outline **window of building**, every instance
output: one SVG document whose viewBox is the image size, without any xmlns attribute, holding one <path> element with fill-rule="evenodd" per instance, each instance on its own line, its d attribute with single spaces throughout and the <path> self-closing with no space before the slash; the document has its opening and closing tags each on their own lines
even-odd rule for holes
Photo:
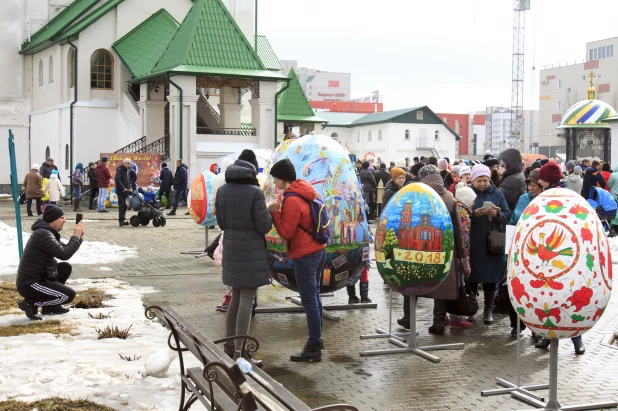
<svg viewBox="0 0 618 411">
<path fill-rule="evenodd" d="M 571 88 L 567 88 L 567 92 L 570 93 L 571 92 Z"/>
<path fill-rule="evenodd" d="M 562 101 L 557 101 L 557 111 L 562 111 Z"/>
<path fill-rule="evenodd" d="M 436 130 L 434 134 L 435 138 L 435 140 L 439 140 L 440 134 L 439 130 Z"/>
<path fill-rule="evenodd" d="M 594 51 L 595 50 L 591 49 L 589 51 L 589 60 L 594 60 Z"/>
<path fill-rule="evenodd" d="M 338 138 L 338 134 L 335 132 L 331 134 L 331 138 L 336 139 Z"/>
<path fill-rule="evenodd" d="M 597 55 L 598 50 L 597 49 L 593 49 L 593 60 L 597 60 L 598 54 Z"/>
<path fill-rule="evenodd" d="M 416 114 L 416 120 L 422 121 L 423 119 L 423 111 L 417 111 Z"/>
<path fill-rule="evenodd" d="M 600 47 L 599 50 L 599 54 L 601 59 L 604 59 L 605 57 L 605 53 L 606 51 L 605 47 Z"/>
<path fill-rule="evenodd" d="M 372 135 L 371 131 L 368 131 L 368 136 L 367 141 L 372 141 Z"/>
<path fill-rule="evenodd" d="M 406 140 L 410 139 L 410 131 L 411 130 L 407 129 L 405 131 L 405 138 Z"/>
<path fill-rule="evenodd" d="M 378 132 L 378 140 L 382 140 L 382 133 L 381 128 Z"/>
<path fill-rule="evenodd" d="M 53 58 L 51 55 L 49 58 L 49 69 L 48 67 L 49 73 L 48 73 L 49 75 L 48 82 L 53 82 Z"/>
<path fill-rule="evenodd" d="M 613 57 L 613 45 L 609 45 L 608 47 L 607 45 L 607 57 Z"/>
<path fill-rule="evenodd" d="M 563 84 L 562 80 L 558 80 L 557 83 L 557 87 L 558 89 L 562 89 L 563 88 Z"/>
<path fill-rule="evenodd" d="M 360 142 L 360 132 L 357 132 L 357 142 Z"/>
<path fill-rule="evenodd" d="M 39 62 L 39 86 L 42 86 L 43 84 L 43 63 L 42 58 Z"/>
<path fill-rule="evenodd" d="M 584 75 L 580 76 L 582 77 L 582 81 L 586 81 L 586 76 Z"/>
<path fill-rule="evenodd" d="M 69 170 L 69 160 L 70 156 L 69 151 L 69 146 L 67 143 L 65 146 L 65 169 L 68 170 Z"/>
<path fill-rule="evenodd" d="M 45 152 L 45 157 L 44 157 L 46 161 L 50 156 L 50 150 L 49 146 L 47 146 Z"/>
<path fill-rule="evenodd" d="M 601 77 L 601 74 L 596 74 L 596 78 L 599 79 L 601 79 L 602 75 Z"/>
<path fill-rule="evenodd" d="M 70 50 L 69 48 L 68 59 L 68 68 L 67 66 L 68 73 L 67 77 L 69 80 L 69 88 L 73 88 L 74 86 L 74 50 L 72 47 Z"/>
<path fill-rule="evenodd" d="M 91 89 L 98 89 L 109 90 L 113 89 L 113 59 L 111 55 L 107 50 L 99 49 L 92 54 L 91 59 Z"/>
</svg>

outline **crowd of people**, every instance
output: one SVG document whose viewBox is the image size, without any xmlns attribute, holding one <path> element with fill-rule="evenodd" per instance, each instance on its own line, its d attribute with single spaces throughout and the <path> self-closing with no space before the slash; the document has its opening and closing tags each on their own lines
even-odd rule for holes
<svg viewBox="0 0 618 411">
<path fill-rule="evenodd" d="M 543 191 L 554 188 L 572 190 L 586 198 L 592 187 L 606 188 L 618 199 L 618 170 L 613 172 L 603 163 L 583 159 L 580 165 L 571 160 L 562 166 L 553 160 L 536 161 L 526 168 L 518 149 L 504 150 L 497 159 L 488 152 L 483 161 L 469 162 L 431 157 L 414 159 L 412 164 L 379 164 L 376 171 L 369 162 L 357 162 L 358 176 L 367 206 L 366 213 L 368 222 L 378 217 L 378 187 L 384 187 L 381 205 L 385 206 L 394 195 L 406 185 L 420 182 L 429 186 L 445 203 L 453 224 L 454 250 L 453 264 L 444 282 L 426 297 L 434 299 L 433 318 L 429 333 L 443 336 L 446 326 L 469 328 L 476 322 L 475 316 L 447 315 L 447 302 L 458 298 L 461 282 L 468 282 L 477 295 L 482 291 L 483 297 L 482 321 L 489 326 L 494 323 L 493 309 L 497 294 L 509 292 L 497 286 L 506 278 L 506 259 L 503 252 L 489 252 L 488 234 L 509 224 L 516 224 L 528 204 Z M 225 336 L 248 335 L 257 289 L 270 283 L 265 236 L 273 226 L 285 241 L 289 258 L 293 261 L 297 287 L 307 318 L 308 340 L 300 352 L 291 356 L 291 361 L 314 362 L 321 361 L 322 339 L 322 305 L 319 291 L 326 255 L 326 242 L 312 233 L 315 227 L 311 209 L 312 203 L 320 197 L 311 184 L 297 177 L 294 166 L 288 159 L 275 162 L 270 171 L 275 187 L 283 194 L 266 204 L 262 178 L 254 151 L 244 150 L 236 161 L 226 160 L 220 173 L 216 165 L 210 170 L 215 173 L 214 206 L 217 223 L 223 233 L 205 250 L 222 268 L 222 279 L 228 290 L 224 303 L 227 313 Z M 18 270 L 17 287 L 24 299 L 18 306 L 33 320 L 39 319 L 38 309 L 43 307 L 43 314 L 60 314 L 67 311 L 60 306 L 74 298 L 74 292 L 64 284 L 72 271 L 69 263 L 56 263 L 56 257 L 66 261 L 77 251 L 84 233 L 83 222 L 75 226 L 73 238 L 66 244 L 61 244 L 59 233 L 64 223 L 64 214 L 61 208 L 49 204 L 42 213 L 38 204 L 43 196 L 43 179 L 48 179 L 47 190 L 54 191 L 52 180 L 59 180 L 51 158 L 43 167 L 33 166 L 23 182 L 27 198 L 37 200 L 37 214 L 44 215 L 35 224 Z M 160 194 L 169 196 L 172 186 L 176 194 L 171 214 L 175 214 L 179 201 L 188 187 L 187 167 L 179 158 L 175 175 L 162 163 Z M 120 207 L 119 216 L 120 226 L 124 225 L 124 198 L 135 189 L 135 176 L 131 175 L 130 160 L 126 158 L 116 171 L 115 184 Z M 82 184 L 84 174 L 104 193 L 109 187 L 111 177 L 105 156 L 98 165 L 90 164 L 86 173 L 79 163 L 73 179 Z M 235 360 L 241 355 L 241 339 L 225 344 L 225 352 Z M 410 328 L 410 299 L 404 298 L 404 316 L 397 321 L 403 328 Z M 517 336 L 517 316 L 509 303 L 511 335 Z M 361 281 L 361 300 L 368 301 L 367 269 Z M 581 336 L 573 339 L 576 354 L 583 354 L 585 350 Z M 549 339 L 540 340 L 533 334 L 537 348 L 548 348 Z M 348 290 L 350 304 L 359 301 L 352 285 Z M 105 203 L 99 199 L 99 212 L 105 212 Z"/>
</svg>

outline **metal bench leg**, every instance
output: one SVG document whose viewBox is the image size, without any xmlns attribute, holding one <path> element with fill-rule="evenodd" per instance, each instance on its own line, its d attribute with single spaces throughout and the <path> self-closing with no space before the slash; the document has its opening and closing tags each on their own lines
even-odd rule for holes
<svg viewBox="0 0 618 411">
<path fill-rule="evenodd" d="M 198 398 L 197 397 L 193 392 L 191 396 L 188 400 L 186 404 L 180 411 L 186 411 L 196 402 Z M 184 395 L 184 390 L 183 393 Z"/>
</svg>

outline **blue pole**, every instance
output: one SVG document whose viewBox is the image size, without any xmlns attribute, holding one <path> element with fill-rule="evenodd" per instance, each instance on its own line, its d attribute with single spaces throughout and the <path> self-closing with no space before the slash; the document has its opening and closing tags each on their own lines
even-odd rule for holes
<svg viewBox="0 0 618 411">
<path fill-rule="evenodd" d="M 10 158 L 11 173 L 10 177 L 11 181 L 13 200 L 15 209 L 17 234 L 19 257 L 21 259 L 23 252 L 22 225 L 21 227 L 21 213 L 19 199 L 19 183 L 17 177 L 16 156 L 15 152 L 14 137 L 12 130 L 9 129 L 9 133 L 8 142 Z"/>
</svg>

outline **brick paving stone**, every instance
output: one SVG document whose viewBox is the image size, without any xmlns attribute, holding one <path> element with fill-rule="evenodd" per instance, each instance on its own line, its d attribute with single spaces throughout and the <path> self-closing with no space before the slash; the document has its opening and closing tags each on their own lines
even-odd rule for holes
<svg viewBox="0 0 618 411">
<path fill-rule="evenodd" d="M 443 361 L 435 364 L 414 355 L 403 354 L 360 358 L 359 350 L 393 348 L 385 339 L 361 340 L 360 335 L 373 333 L 376 327 L 387 328 L 389 293 L 374 267 L 370 272 L 370 296 L 378 305 L 378 309 L 340 311 L 341 322 L 324 320 L 323 338 L 326 346 L 321 364 L 290 363 L 289 355 L 300 350 L 306 340 L 307 333 L 304 313 L 258 314 L 252 321 L 250 333 L 261 341 L 257 357 L 265 361 L 264 370 L 313 407 L 346 401 L 364 410 L 508 410 L 530 408 L 509 395 L 481 397 L 480 390 L 496 388 L 495 376 L 503 377 L 512 382 L 516 380 L 515 341 L 510 335 L 508 314 L 497 311 L 495 324 L 488 326 L 479 321 L 470 329 L 447 329 L 444 336 L 430 336 L 426 330 L 431 324 L 433 301 L 419 298 L 417 328 L 420 333 L 419 340 L 423 345 L 464 342 L 464 350 L 434 351 Z M 134 285 L 151 286 L 160 292 L 146 295 L 145 304 L 171 305 L 210 338 L 221 338 L 224 334 L 225 314 L 214 311 L 221 302 L 225 288 L 221 282 L 221 271 L 208 257 L 196 258 L 180 252 L 205 248 L 205 230 L 180 211 L 179 215 L 169 218 L 166 227 L 117 227 L 116 212 L 102 214 L 85 210 L 86 239 L 137 248 L 139 257 L 107 265 L 113 271 L 100 271 L 100 265 L 74 265 L 74 276 L 82 278 L 116 277 Z M 585 356 L 575 357 L 571 341 L 561 341 L 559 363 L 559 398 L 563 406 L 595 401 L 618 400 L 618 350 L 600 344 L 603 336 L 618 330 L 618 301 L 615 296 L 596 328 L 584 335 L 587 351 Z M 549 351 L 534 349 L 528 330 L 522 335 L 521 384 L 547 383 Z M 295 294 L 279 286 L 267 286 L 258 290 L 259 307 L 289 305 L 285 298 Z M 16 221 L 10 204 L 0 202 L 0 220 L 14 227 Z M 348 300 L 344 289 L 325 299 L 325 303 L 344 303 Z M 393 295 L 393 320 L 402 315 L 402 296 Z M 75 213 L 68 211 L 64 238 L 71 231 Z M 23 218 L 23 229 L 28 232 L 35 218 Z M 211 241 L 219 232 L 215 231 L 208 234 Z M 400 331 L 399 326 L 394 322 L 392 331 Z M 0 280 L 12 279 L 12 276 L 0 276 Z M 536 391 L 547 397 L 547 391 Z"/>
</svg>

